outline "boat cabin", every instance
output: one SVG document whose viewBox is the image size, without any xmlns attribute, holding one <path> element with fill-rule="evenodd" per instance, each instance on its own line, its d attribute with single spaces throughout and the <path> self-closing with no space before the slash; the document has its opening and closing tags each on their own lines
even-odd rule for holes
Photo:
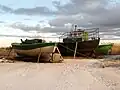
<svg viewBox="0 0 120 90">
<path fill-rule="evenodd" d="M 67 38 L 65 38 L 64 37 L 63 42 L 71 42 L 82 41 L 86 41 L 88 38 L 88 32 L 85 32 L 85 31 L 81 29 L 77 29 L 76 31 L 72 31 L 67 34 Z"/>
<path fill-rule="evenodd" d="M 74 32 L 70 32 L 68 35 L 68 37 L 79 37 L 85 32 L 83 31 L 72 31 Z"/>
<path fill-rule="evenodd" d="M 32 40 L 27 39 L 24 41 L 21 39 L 22 44 L 27 44 L 38 43 L 42 43 L 44 41 L 41 39 L 30 39 Z"/>
<path fill-rule="evenodd" d="M 89 29 L 88 31 L 86 31 L 87 29 L 77 29 L 77 26 L 75 26 L 75 29 L 74 29 L 70 32 L 67 33 L 66 37 L 67 36 L 66 38 L 63 38 L 63 42 L 66 43 L 70 42 L 71 43 L 71 42 L 81 42 L 81 41 L 88 41 L 89 39 L 94 40 L 97 39 L 97 37 L 99 37 L 99 35 L 98 35 L 98 28 L 95 28 L 95 29 Z M 90 30 L 92 30 L 91 32 Z M 89 33 L 88 31 L 90 31 Z M 93 31 L 94 30 L 94 31 Z"/>
</svg>

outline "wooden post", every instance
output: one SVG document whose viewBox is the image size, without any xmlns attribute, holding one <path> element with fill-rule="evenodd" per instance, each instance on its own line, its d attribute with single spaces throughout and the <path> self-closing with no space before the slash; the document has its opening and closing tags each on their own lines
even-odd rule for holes
<svg viewBox="0 0 120 90">
<path fill-rule="evenodd" d="M 37 63 L 39 63 L 39 61 L 41 54 L 41 47 L 40 49 L 40 54 L 39 52 Z"/>
<path fill-rule="evenodd" d="M 76 44 L 74 54 L 74 58 L 75 60 L 77 48 L 78 42 L 76 42 Z"/>
<path fill-rule="evenodd" d="M 12 47 L 11 47 L 6 58 L 8 58 L 10 54 L 13 49 Z"/>
</svg>

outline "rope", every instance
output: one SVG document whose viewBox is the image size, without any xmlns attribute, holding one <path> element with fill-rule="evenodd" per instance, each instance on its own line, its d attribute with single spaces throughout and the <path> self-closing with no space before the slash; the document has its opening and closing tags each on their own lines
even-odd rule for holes
<svg viewBox="0 0 120 90">
<path fill-rule="evenodd" d="M 58 44 L 65 48 L 73 52 L 75 51 L 71 49 L 62 45 L 63 44 Z M 76 51 L 77 54 L 84 56 L 88 58 L 90 57 L 86 55 L 78 52 Z"/>
</svg>

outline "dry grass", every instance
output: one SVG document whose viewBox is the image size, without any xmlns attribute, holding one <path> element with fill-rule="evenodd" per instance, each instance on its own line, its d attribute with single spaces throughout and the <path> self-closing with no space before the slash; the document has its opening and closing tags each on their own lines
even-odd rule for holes
<svg viewBox="0 0 120 90">
<path fill-rule="evenodd" d="M 13 59 L 14 57 L 14 53 L 12 49 L 11 53 L 10 50 L 11 50 L 11 47 L 6 47 L 8 48 L 0 48 L 0 58 L 4 58 Z M 10 54 L 10 56 L 9 53 L 10 52 Z M 9 56 L 8 58 L 8 54 Z"/>
<path fill-rule="evenodd" d="M 120 44 L 113 44 L 112 50 L 111 54 L 114 55 L 120 55 Z"/>
</svg>

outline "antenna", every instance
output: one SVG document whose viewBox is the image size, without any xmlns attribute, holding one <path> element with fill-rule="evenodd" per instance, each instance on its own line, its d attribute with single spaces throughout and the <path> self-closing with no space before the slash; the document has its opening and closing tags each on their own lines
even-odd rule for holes
<svg viewBox="0 0 120 90">
<path fill-rule="evenodd" d="M 75 31 L 77 31 L 77 25 L 75 25 Z"/>
</svg>

